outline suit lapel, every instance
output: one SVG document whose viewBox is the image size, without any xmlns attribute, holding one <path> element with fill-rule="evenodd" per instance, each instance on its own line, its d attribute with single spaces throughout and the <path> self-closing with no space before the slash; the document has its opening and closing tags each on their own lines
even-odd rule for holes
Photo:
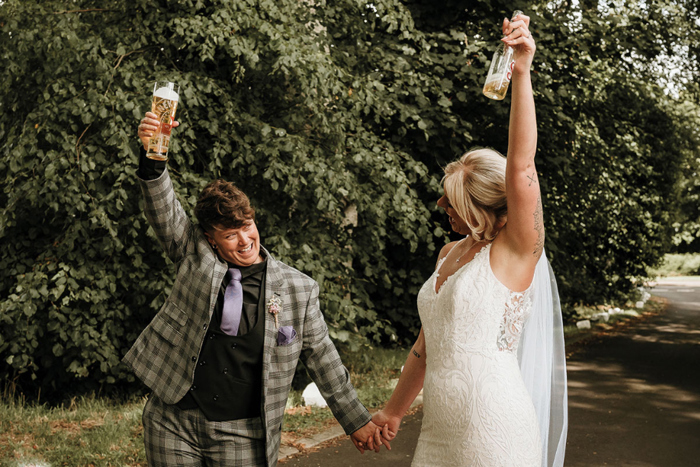
<svg viewBox="0 0 700 467">
<path fill-rule="evenodd" d="M 272 297 L 276 295 L 282 300 L 282 308 L 281 313 L 284 312 L 287 297 L 283 293 L 285 281 L 281 269 L 270 253 L 263 247 L 261 247 L 267 255 L 267 265 L 265 295 L 265 332 L 263 352 L 263 394 L 266 395 L 269 368 L 273 350 L 277 344 L 276 341 L 278 329 L 277 329 L 274 317 L 268 310 L 268 305 Z"/>
</svg>

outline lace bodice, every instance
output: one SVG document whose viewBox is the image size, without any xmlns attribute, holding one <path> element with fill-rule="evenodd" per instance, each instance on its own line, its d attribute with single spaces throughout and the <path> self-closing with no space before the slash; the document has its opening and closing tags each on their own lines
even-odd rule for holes
<svg viewBox="0 0 700 467">
<path fill-rule="evenodd" d="M 434 274 L 428 281 L 419 294 L 419 308 L 422 320 L 425 313 L 431 321 L 437 321 L 444 326 L 458 326 L 463 332 L 463 343 L 473 349 L 478 347 L 480 352 L 488 352 L 494 350 L 516 352 L 523 326 L 532 306 L 532 292 L 530 288 L 523 292 L 512 292 L 495 277 L 490 266 L 490 244 L 482 248 L 471 261 L 445 280 L 437 292 L 430 294 L 435 288 L 445 258 L 441 259 Z M 466 308 L 475 307 L 478 313 L 460 313 L 464 307 L 454 306 L 440 307 L 440 305 L 455 305 L 459 300 Z M 440 313 L 432 313 L 438 306 Z M 453 281 L 461 284 L 454 285 Z"/>
<path fill-rule="evenodd" d="M 426 342 L 426 375 L 424 385 L 424 412 L 423 427 L 414 459 L 414 466 L 540 466 L 540 450 L 538 426 L 531 400 L 523 383 L 517 360 L 517 350 L 524 323 L 532 307 L 532 290 L 513 292 L 503 285 L 494 275 L 490 265 L 490 243 L 476 254 L 473 259 L 445 280 L 437 291 L 435 287 L 444 259 L 438 265 L 435 272 L 424 285 L 418 295 L 418 306 Z"/>
<path fill-rule="evenodd" d="M 500 325 L 499 334 L 497 342 L 498 349 L 501 351 L 517 352 L 518 345 L 523 328 L 524 323 L 530 312 L 532 304 L 532 294 L 530 288 L 522 293 L 509 291 L 508 297 L 505 303 L 505 307 L 502 320 Z"/>
</svg>

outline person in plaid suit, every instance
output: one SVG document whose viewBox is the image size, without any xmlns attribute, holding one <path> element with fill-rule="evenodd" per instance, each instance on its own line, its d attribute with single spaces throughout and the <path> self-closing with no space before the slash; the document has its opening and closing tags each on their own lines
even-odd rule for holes
<svg viewBox="0 0 700 467">
<path fill-rule="evenodd" d="M 123 359 L 152 391 L 143 412 L 144 438 L 149 466 L 276 466 L 284 411 L 298 360 L 302 359 L 336 418 L 361 452 L 367 449 L 379 450 L 381 439 L 372 437 L 378 431 L 367 410 L 359 400 L 329 334 L 319 307 L 319 287 L 315 280 L 276 259 L 262 246 L 248 198 L 232 184 L 219 180 L 208 185 L 201 194 L 195 212 L 200 225 L 192 223 L 176 198 L 165 162 L 149 160 L 144 149 L 141 153 L 138 174 L 147 218 L 170 260 L 176 265 L 177 275 L 170 294 L 162 307 Z M 237 269 L 242 273 L 243 303 L 238 334 L 230 335 L 222 330 L 222 308 L 230 269 Z M 140 124 L 138 133 L 145 149 L 158 124 L 154 114 L 148 112 Z"/>
</svg>

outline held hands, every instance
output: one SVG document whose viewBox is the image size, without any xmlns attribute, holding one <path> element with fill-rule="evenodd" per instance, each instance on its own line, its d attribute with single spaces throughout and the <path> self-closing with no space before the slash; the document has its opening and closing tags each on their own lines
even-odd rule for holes
<svg viewBox="0 0 700 467">
<path fill-rule="evenodd" d="M 376 414 L 371 421 L 364 426 L 351 434 L 351 438 L 355 446 L 360 452 L 362 454 L 364 454 L 365 450 L 373 450 L 378 453 L 382 445 L 385 445 L 388 450 L 392 450 L 389 443 L 395 436 L 395 432 L 392 432 L 388 426 L 378 426 L 375 422 Z M 384 418 L 380 416 L 378 420 L 383 420 Z"/>
<path fill-rule="evenodd" d="M 384 444 L 388 450 L 391 450 L 390 442 L 396 437 L 401 423 L 402 417 L 396 417 L 388 415 L 383 411 L 379 411 L 373 416 L 372 421 L 377 428 L 374 434 L 375 438 L 375 444 Z"/>
<path fill-rule="evenodd" d="M 375 433 L 379 428 L 371 421 L 350 435 L 355 446 L 361 454 L 364 454 L 365 450 L 373 450 L 378 453 L 381 445 L 375 445 L 374 438 Z"/>
<path fill-rule="evenodd" d="M 138 127 L 138 135 L 142 142 L 145 150 L 148 150 L 148 145 L 150 139 L 158 128 L 160 123 L 158 119 L 157 120 L 157 115 L 151 112 L 147 112 L 145 116 L 141 121 Z M 177 128 L 179 125 L 179 121 L 174 121 L 171 128 Z"/>
<path fill-rule="evenodd" d="M 512 22 L 506 18 L 503 23 L 502 29 L 505 36 L 501 40 L 506 44 L 515 49 L 515 66 L 513 70 L 514 74 L 524 74 L 529 73 L 536 47 L 532 34 L 529 30 L 530 19 L 527 15 L 520 14 Z"/>
</svg>

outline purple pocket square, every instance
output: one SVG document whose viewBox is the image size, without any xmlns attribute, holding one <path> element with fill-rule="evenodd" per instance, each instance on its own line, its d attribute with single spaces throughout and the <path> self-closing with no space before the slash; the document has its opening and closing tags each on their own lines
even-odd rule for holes
<svg viewBox="0 0 700 467">
<path fill-rule="evenodd" d="M 293 326 L 281 326 L 279 329 L 277 339 L 277 345 L 282 346 L 287 345 L 291 343 L 297 335 L 297 333 Z"/>
</svg>

